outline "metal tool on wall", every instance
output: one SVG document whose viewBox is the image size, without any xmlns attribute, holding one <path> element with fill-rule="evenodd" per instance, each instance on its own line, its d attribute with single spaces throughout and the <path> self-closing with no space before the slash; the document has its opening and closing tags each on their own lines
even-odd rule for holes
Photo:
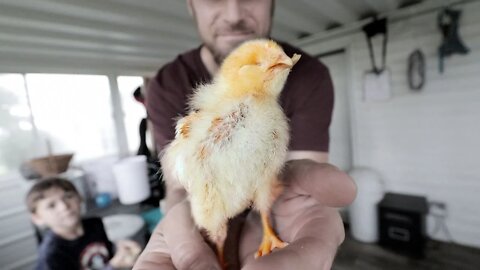
<svg viewBox="0 0 480 270">
<path fill-rule="evenodd" d="M 364 26 L 363 30 L 366 36 L 369 50 L 370 57 L 372 65 L 372 71 L 378 74 L 382 72 L 385 69 L 386 63 L 387 43 L 388 39 L 387 22 L 387 18 L 381 19 L 374 18 L 374 21 Z M 372 38 L 377 35 L 383 35 L 381 67 L 379 69 L 376 65 L 374 52 L 372 42 Z"/>
<path fill-rule="evenodd" d="M 440 73 L 443 73 L 444 67 L 444 58 L 449 56 L 453 54 L 466 54 L 470 51 L 464 44 L 459 35 L 458 31 L 458 27 L 459 21 L 461 14 L 461 10 L 456 10 L 449 8 L 445 8 L 439 13 L 438 18 L 438 25 L 443 35 L 443 41 L 439 48 L 439 69 Z"/>
<path fill-rule="evenodd" d="M 381 19 L 374 18 L 372 22 L 364 26 L 363 30 L 366 35 L 370 58 L 372 66 L 372 70 L 366 72 L 364 78 L 364 101 L 383 101 L 387 100 L 391 97 L 390 74 L 386 67 L 387 45 L 388 38 L 387 23 L 387 18 Z M 381 66 L 377 67 L 372 39 L 378 35 L 383 35 L 381 61 Z"/>
</svg>

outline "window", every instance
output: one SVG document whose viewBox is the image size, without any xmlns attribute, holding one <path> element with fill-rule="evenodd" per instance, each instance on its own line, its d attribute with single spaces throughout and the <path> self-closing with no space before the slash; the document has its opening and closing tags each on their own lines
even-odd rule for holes
<svg viewBox="0 0 480 270">
<path fill-rule="evenodd" d="M 52 146 L 53 154 L 67 153 L 71 152 L 75 154 L 75 161 L 80 161 L 118 154 L 120 150 L 116 138 L 124 136 L 115 132 L 125 132 L 121 129 L 115 129 L 114 112 L 112 102 L 108 77 L 99 75 L 47 74 L 0 74 L 0 176 L 18 169 L 21 163 L 32 158 L 47 155 L 47 141 Z M 136 153 L 140 142 L 139 135 L 139 124 L 142 118 L 146 117 L 146 111 L 143 105 L 135 100 L 133 96 L 134 90 L 143 84 L 143 78 L 136 76 L 122 76 L 117 78 L 122 108 L 126 130 L 127 141 L 130 153 Z"/>
<path fill-rule="evenodd" d="M 59 153 L 74 152 L 76 160 L 85 160 L 118 153 L 108 79 L 106 76 L 92 75 L 41 74 L 27 74 L 26 79 L 34 121 L 40 136 L 40 141 L 44 142 L 48 139 L 51 143 L 53 152 Z"/>
<path fill-rule="evenodd" d="M 19 74 L 0 74 L 0 176 L 8 172 L 8 171 L 17 170 L 22 162 L 27 159 L 32 157 L 35 151 L 34 142 L 34 129 L 31 120 L 31 112 L 28 103 L 27 93 L 25 87 L 23 75 Z"/>
<path fill-rule="evenodd" d="M 145 107 L 134 99 L 133 94 L 136 88 L 143 85 L 143 78 L 134 76 L 120 76 L 117 81 L 120 93 L 122 109 L 124 114 L 124 121 L 125 125 L 128 144 L 128 148 L 130 153 L 136 153 L 138 149 L 140 142 L 139 129 L 139 125 L 141 120 L 146 117 L 146 111 Z"/>
</svg>

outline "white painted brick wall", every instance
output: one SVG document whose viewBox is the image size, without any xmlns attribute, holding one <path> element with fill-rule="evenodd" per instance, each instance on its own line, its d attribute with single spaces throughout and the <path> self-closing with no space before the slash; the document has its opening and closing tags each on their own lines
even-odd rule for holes
<svg viewBox="0 0 480 270">
<path fill-rule="evenodd" d="M 303 47 L 309 52 L 317 53 L 346 46 L 349 51 L 351 67 L 350 88 L 354 161 L 354 166 L 367 166 L 378 170 L 384 179 L 389 190 L 427 196 L 429 200 L 441 201 L 447 203 L 448 213 L 447 224 L 455 241 L 463 244 L 480 247 L 480 1 L 457 7 L 463 10 L 460 26 L 460 34 L 471 51 L 467 56 L 456 55 L 445 60 L 445 73 L 439 75 L 437 51 L 441 41 L 441 35 L 436 25 L 436 12 L 423 15 L 394 23 L 389 26 L 389 39 L 387 64 L 392 73 L 393 98 L 385 102 L 362 102 L 363 73 L 371 68 L 365 37 L 361 32 L 349 35 L 346 43 L 345 37 Z M 427 65 L 427 81 L 422 93 L 409 91 L 406 76 L 408 55 L 416 48 L 421 48 L 426 55 Z M 432 237 L 439 239 L 446 239 L 444 235 L 437 234 Z M 430 231 L 434 222 L 429 222 Z"/>
</svg>

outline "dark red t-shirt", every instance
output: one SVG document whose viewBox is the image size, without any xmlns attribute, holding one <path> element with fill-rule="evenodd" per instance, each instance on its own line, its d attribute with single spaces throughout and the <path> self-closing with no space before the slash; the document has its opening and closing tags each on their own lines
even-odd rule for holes
<svg viewBox="0 0 480 270">
<path fill-rule="evenodd" d="M 333 106 L 333 87 L 328 68 L 319 61 L 306 53 L 287 44 L 280 43 L 287 55 L 291 56 L 295 53 L 303 55 L 298 63 L 294 66 L 280 97 L 280 103 L 289 121 L 291 136 L 289 150 L 304 150 L 328 152 L 329 140 L 329 128 Z M 175 120 L 180 116 L 184 116 L 188 111 L 187 103 L 188 97 L 192 95 L 194 89 L 198 84 L 210 82 L 212 78 L 201 60 L 200 47 L 180 55 L 173 61 L 162 67 L 149 85 L 146 98 L 146 104 L 149 117 L 153 125 L 154 137 L 159 151 L 175 137 Z"/>
</svg>

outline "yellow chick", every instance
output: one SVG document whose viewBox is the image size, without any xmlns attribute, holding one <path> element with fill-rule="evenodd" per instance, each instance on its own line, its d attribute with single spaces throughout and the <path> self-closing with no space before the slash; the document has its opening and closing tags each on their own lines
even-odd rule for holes
<svg viewBox="0 0 480 270">
<path fill-rule="evenodd" d="M 210 238 L 216 245 L 221 260 L 223 249 L 223 242 L 226 237 L 228 220 L 252 206 L 261 213 L 264 236 L 256 256 L 262 256 L 269 253 L 275 248 L 287 245 L 275 235 L 270 225 L 269 214 L 272 204 L 278 193 L 280 185 L 277 177 L 285 162 L 289 140 L 289 131 L 287 119 L 277 101 L 291 69 L 301 56 L 296 54 L 290 59 L 278 44 L 270 40 L 254 40 L 243 43 L 225 59 L 212 83 L 198 87 L 190 101 L 190 113 L 176 122 L 176 138 L 167 147 L 162 157 L 162 165 L 188 192 L 193 219 L 198 226 L 206 230 Z"/>
</svg>

